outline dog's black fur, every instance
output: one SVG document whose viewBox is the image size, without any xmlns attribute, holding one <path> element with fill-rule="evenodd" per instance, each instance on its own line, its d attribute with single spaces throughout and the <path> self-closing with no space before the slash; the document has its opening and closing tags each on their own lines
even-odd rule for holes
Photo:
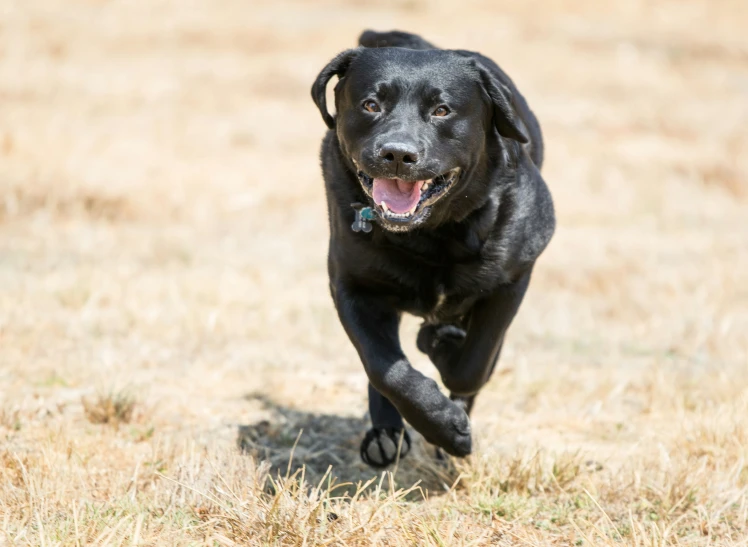
<svg viewBox="0 0 748 547">
<path fill-rule="evenodd" d="M 475 52 L 438 49 L 419 37 L 405 32 L 362 33 L 358 48 L 342 52 L 322 70 L 312 88 L 312 96 L 330 130 L 323 140 L 321 156 L 328 203 L 330 238 L 328 263 L 331 292 L 342 324 L 360 356 L 369 379 L 369 402 L 372 425 L 361 446 L 361 457 L 372 466 L 384 467 L 409 450 L 411 443 L 403 424 L 403 417 L 429 441 L 455 456 L 471 454 L 470 411 L 476 394 L 488 380 L 496 364 L 506 332 L 526 292 L 535 261 L 551 239 L 555 224 L 552 199 L 540 172 L 544 147 L 538 122 L 510 79 L 493 61 Z M 376 209 L 369 183 L 377 176 L 416 182 L 445 173 L 458 173 L 452 183 L 435 184 L 442 197 L 421 207 L 406 220 L 389 218 L 380 210 L 370 233 L 352 231 L 356 213 L 350 204 L 360 203 Z M 443 396 L 436 383 L 412 368 L 400 346 L 398 328 L 403 311 L 425 318 L 417 339 L 418 348 L 431 358 L 451 396 Z M 334 74 L 340 79 L 335 88 L 336 118 L 327 113 L 325 89 Z"/>
</svg>

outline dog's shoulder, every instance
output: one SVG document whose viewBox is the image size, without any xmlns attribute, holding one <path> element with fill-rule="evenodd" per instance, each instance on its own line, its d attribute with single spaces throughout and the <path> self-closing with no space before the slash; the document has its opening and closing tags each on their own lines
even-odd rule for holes
<svg viewBox="0 0 748 547">
<path fill-rule="evenodd" d="M 538 168 L 527 154 L 520 154 L 518 158 L 519 163 L 514 181 L 510 184 L 502 184 L 503 190 L 498 201 L 497 219 L 490 238 L 492 249 L 501 257 L 500 261 L 508 265 L 517 275 L 529 269 L 549 243 L 554 233 L 556 223 L 553 201 L 548 187 L 541 175 Z M 497 173 L 497 180 L 502 177 Z"/>
</svg>

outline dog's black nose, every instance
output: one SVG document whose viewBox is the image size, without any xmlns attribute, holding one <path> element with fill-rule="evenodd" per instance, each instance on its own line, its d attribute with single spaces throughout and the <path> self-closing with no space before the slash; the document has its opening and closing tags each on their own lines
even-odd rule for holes
<svg viewBox="0 0 748 547">
<path fill-rule="evenodd" d="M 399 143 L 396 142 L 384 144 L 380 149 L 379 156 L 387 162 L 391 162 L 405 164 L 414 164 L 418 162 L 418 152 L 415 146 L 405 143 Z"/>
</svg>

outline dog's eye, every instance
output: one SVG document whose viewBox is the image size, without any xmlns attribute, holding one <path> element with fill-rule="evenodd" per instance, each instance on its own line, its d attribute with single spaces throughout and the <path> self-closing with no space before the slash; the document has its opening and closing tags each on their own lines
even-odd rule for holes
<svg viewBox="0 0 748 547">
<path fill-rule="evenodd" d="M 369 112 L 374 113 L 380 112 L 380 108 L 376 101 L 370 100 L 368 100 L 363 103 L 363 108 Z"/>
<path fill-rule="evenodd" d="M 433 116 L 442 117 L 447 116 L 450 112 L 450 111 L 445 105 L 441 105 L 434 110 L 432 114 Z"/>
</svg>

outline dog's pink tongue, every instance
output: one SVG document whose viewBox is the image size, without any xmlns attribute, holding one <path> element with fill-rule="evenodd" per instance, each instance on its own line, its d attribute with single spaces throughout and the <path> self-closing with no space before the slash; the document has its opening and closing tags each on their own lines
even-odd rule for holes
<svg viewBox="0 0 748 547">
<path fill-rule="evenodd" d="M 407 212 L 414 208 L 420 200 L 423 181 L 409 182 L 398 179 L 375 178 L 373 182 L 373 198 L 376 204 L 380 205 L 384 200 L 391 211 L 399 214 Z"/>
</svg>

